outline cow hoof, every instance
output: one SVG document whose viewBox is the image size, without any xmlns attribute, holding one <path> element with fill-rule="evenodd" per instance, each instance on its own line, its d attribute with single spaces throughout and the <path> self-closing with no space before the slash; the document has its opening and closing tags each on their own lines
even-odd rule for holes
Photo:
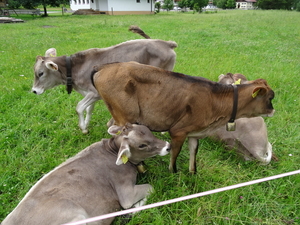
<svg viewBox="0 0 300 225">
<path fill-rule="evenodd" d="M 90 132 L 86 129 L 84 130 L 82 130 L 83 135 L 84 134 L 88 134 Z"/>
</svg>

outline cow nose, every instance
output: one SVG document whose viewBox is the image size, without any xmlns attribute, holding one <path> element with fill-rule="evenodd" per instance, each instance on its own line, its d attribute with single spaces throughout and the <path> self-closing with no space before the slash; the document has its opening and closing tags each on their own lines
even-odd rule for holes
<svg viewBox="0 0 300 225">
<path fill-rule="evenodd" d="M 170 152 L 171 151 L 171 147 L 169 143 L 168 146 L 166 150 L 168 151 L 166 152 Z"/>
<path fill-rule="evenodd" d="M 37 94 L 37 92 L 35 90 L 31 91 L 35 94 Z"/>
</svg>

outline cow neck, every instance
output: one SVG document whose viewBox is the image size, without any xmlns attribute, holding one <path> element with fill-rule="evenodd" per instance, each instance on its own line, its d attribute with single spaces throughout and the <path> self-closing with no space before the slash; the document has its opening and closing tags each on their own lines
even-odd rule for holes
<svg viewBox="0 0 300 225">
<path fill-rule="evenodd" d="M 238 94 L 237 85 L 232 85 L 233 87 L 234 92 L 233 93 L 233 104 L 232 113 L 230 118 L 228 122 L 226 127 L 227 131 L 234 131 L 235 129 L 235 120 L 237 112 L 238 100 Z"/>
<path fill-rule="evenodd" d="M 117 159 L 118 153 L 118 149 L 119 149 L 115 142 L 114 138 L 110 138 L 108 142 L 108 144 L 109 152 L 116 156 Z M 135 167 L 139 173 L 144 173 L 145 171 L 142 172 L 140 167 L 141 167 L 142 164 L 143 166 L 143 162 L 141 162 L 137 164 L 135 164 L 129 160 L 128 159 L 128 163 L 130 163 L 130 165 Z"/>
<path fill-rule="evenodd" d="M 66 87 L 68 94 L 71 94 L 73 88 L 72 85 L 73 84 L 72 77 L 72 67 L 71 58 L 70 56 L 66 56 L 66 60 L 67 76 L 67 82 Z"/>
</svg>

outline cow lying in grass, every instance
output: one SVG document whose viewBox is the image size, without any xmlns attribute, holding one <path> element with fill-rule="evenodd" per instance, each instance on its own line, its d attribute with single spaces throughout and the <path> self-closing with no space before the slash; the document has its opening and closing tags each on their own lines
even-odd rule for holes
<svg viewBox="0 0 300 225">
<path fill-rule="evenodd" d="M 106 104 L 117 125 L 125 125 L 127 122 L 141 124 L 148 127 L 153 131 L 169 131 L 171 138 L 171 158 L 169 167 L 170 171 L 176 172 L 176 160 L 183 144 L 186 138 L 188 138 L 190 153 L 190 162 L 189 169 L 191 173 L 196 172 L 196 156 L 198 145 L 198 139 L 209 136 L 217 129 L 225 125 L 232 117 L 234 111 L 236 112 L 234 119 L 245 117 L 268 116 L 272 116 L 274 111 L 271 101 L 274 97 L 274 93 L 265 80 L 259 79 L 240 85 L 226 85 L 211 81 L 204 78 L 189 76 L 134 62 L 128 62 L 126 63 L 115 63 L 102 66 L 94 75 L 94 84 L 97 90 Z"/>
<path fill-rule="evenodd" d="M 93 144 L 65 162 L 47 174 L 33 186 L 18 205 L 4 220 L 1 225 L 45 225 L 49 224 L 57 225 L 81 220 L 117 211 L 117 210 L 140 206 L 144 204 L 147 196 L 153 188 L 148 184 L 136 185 L 136 180 L 137 172 L 136 165 L 147 158 L 157 155 L 166 155 L 170 150 L 170 144 L 155 137 L 146 126 L 127 124 L 123 127 L 111 126 L 108 131 L 113 137 Z M 93 223 L 94 224 L 110 224 L 113 218 Z"/>
<path fill-rule="evenodd" d="M 37 56 L 34 68 L 35 77 L 32 92 L 36 94 L 41 94 L 46 90 L 54 87 L 58 85 L 67 85 L 68 92 L 71 93 L 72 89 L 73 88 L 85 97 L 78 103 L 76 109 L 79 119 L 79 126 L 83 133 L 88 133 L 88 128 L 95 102 L 101 98 L 92 84 L 90 77 L 94 64 L 99 66 L 107 63 L 135 61 L 145 64 L 156 66 L 168 70 L 173 70 L 176 58 L 176 54 L 174 50 L 178 45 L 172 41 L 166 41 L 155 39 L 151 39 L 141 30 L 137 27 L 132 27 L 129 29 L 149 39 L 132 40 L 107 48 L 94 48 L 72 54 L 70 57 L 64 56 L 57 56 L 56 49 L 53 48 L 46 50 L 45 57 Z M 86 111 L 86 116 L 84 119 L 84 111 Z"/>
<path fill-rule="evenodd" d="M 266 125 L 262 117 L 254 117 L 250 118 L 240 118 L 236 120 L 236 131 L 227 131 L 224 125 L 216 130 L 213 135 L 210 136 L 214 139 L 221 140 L 225 145 L 226 149 L 234 149 L 243 156 L 245 160 L 249 160 L 256 159 L 264 165 L 268 164 L 271 160 L 272 156 L 272 146 L 268 140 L 267 129 Z M 248 80 L 244 75 L 240 74 L 235 74 L 227 73 L 229 74 L 219 76 L 219 83 L 224 84 L 233 84 L 237 82 L 241 84 L 247 84 Z"/>
</svg>

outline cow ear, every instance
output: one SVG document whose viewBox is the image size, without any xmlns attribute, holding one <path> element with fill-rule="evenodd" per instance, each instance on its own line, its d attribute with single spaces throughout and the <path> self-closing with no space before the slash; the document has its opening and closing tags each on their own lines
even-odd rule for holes
<svg viewBox="0 0 300 225">
<path fill-rule="evenodd" d="M 267 91 L 267 89 L 263 87 L 257 87 L 253 90 L 252 95 L 252 97 L 255 98 L 255 97 L 265 95 Z"/>
<path fill-rule="evenodd" d="M 58 65 L 51 61 L 50 62 L 46 62 L 46 64 L 45 64 L 47 68 L 54 71 L 58 71 Z"/>
<path fill-rule="evenodd" d="M 43 56 L 37 56 L 36 58 L 36 62 L 39 61 L 44 61 L 42 57 Z"/>
<path fill-rule="evenodd" d="M 45 57 L 56 57 L 57 56 L 57 52 L 55 48 L 52 48 L 48 49 L 45 53 Z"/>
<path fill-rule="evenodd" d="M 218 81 L 222 80 L 225 76 L 224 74 L 220 74 L 218 77 Z"/>
<path fill-rule="evenodd" d="M 122 131 L 122 127 L 115 125 L 113 125 L 109 127 L 108 132 L 109 134 L 115 136 L 115 135 L 119 135 Z"/>
<path fill-rule="evenodd" d="M 128 142 L 128 138 L 126 137 L 124 137 L 120 146 L 116 162 L 116 165 L 126 164 L 131 155 L 131 154 Z"/>
</svg>

